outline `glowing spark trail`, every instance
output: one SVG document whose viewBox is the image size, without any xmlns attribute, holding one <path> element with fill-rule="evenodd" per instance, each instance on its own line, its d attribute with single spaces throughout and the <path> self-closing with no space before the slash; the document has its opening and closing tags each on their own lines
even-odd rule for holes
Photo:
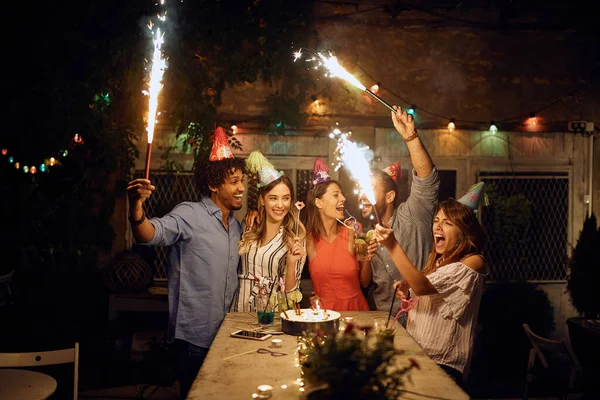
<svg viewBox="0 0 600 400">
<path fill-rule="evenodd" d="M 163 86 L 162 81 L 163 74 L 166 67 L 166 63 L 161 48 L 164 42 L 164 32 L 162 35 L 159 27 L 153 35 L 153 45 L 154 50 L 151 62 L 152 63 L 149 82 L 147 91 L 143 91 L 144 94 L 149 96 L 149 107 L 147 121 L 147 140 L 148 144 L 146 157 L 145 174 L 145 180 L 149 177 L 150 166 L 151 150 L 155 127 L 157 121 L 158 95 Z M 164 23 L 166 15 L 160 16 L 159 14 L 158 19 Z M 151 31 L 154 25 L 150 22 L 147 26 Z"/>
<path fill-rule="evenodd" d="M 396 113 L 396 110 L 392 106 L 366 87 L 356 78 L 342 67 L 339 63 L 336 57 L 329 52 L 329 57 L 320 52 L 316 54 L 311 58 L 305 60 L 309 62 L 317 61 L 315 68 L 324 67 L 327 71 L 329 77 L 337 77 L 345 80 L 366 93 L 388 108 L 392 112 Z M 298 51 L 294 52 L 294 62 L 301 58 L 303 54 L 301 49 Z"/>
<path fill-rule="evenodd" d="M 347 132 L 339 134 L 338 143 L 335 153 L 338 161 L 339 161 L 335 168 L 336 172 L 342 165 L 346 168 L 350 174 L 353 180 L 357 181 L 361 192 L 365 194 L 367 198 L 372 205 L 374 210 L 376 202 L 372 182 L 372 175 L 369 162 L 373 159 L 373 151 L 367 146 L 360 146 L 356 143 L 349 140 Z M 380 222 L 379 217 L 375 210 L 375 215 L 378 224 Z"/>
</svg>

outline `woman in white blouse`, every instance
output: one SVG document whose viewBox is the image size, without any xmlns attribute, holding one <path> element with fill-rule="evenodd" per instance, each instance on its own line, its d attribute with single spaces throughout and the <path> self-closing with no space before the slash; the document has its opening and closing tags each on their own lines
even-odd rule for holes
<svg viewBox="0 0 600 400">
<path fill-rule="evenodd" d="M 282 277 L 286 292 L 291 292 L 298 289 L 304 264 L 306 259 L 305 238 L 305 228 L 298 220 L 298 209 L 295 205 L 294 189 L 291 180 L 281 172 L 277 172 L 259 151 L 250 154 L 246 164 L 249 171 L 257 171 L 259 178 L 258 216 L 252 226 L 246 227 L 238 246 L 241 257 L 240 286 L 232 305 L 232 311 L 256 311 L 256 297 L 260 286 L 270 289 L 275 284 L 272 294 L 281 290 L 279 282 Z"/>
<path fill-rule="evenodd" d="M 472 206 L 477 207 L 479 202 L 477 193 L 477 200 L 473 203 L 473 194 L 469 193 L 458 201 L 451 199 L 441 202 L 433 223 L 434 245 L 424 269 L 420 271 L 413 265 L 394 237 L 391 229 L 377 225 L 376 230 L 376 240 L 388 250 L 404 280 L 396 282 L 394 286 L 398 298 L 404 302 L 410 296 L 412 302 L 418 301 L 408 313 L 407 330 L 433 360 L 459 384 L 470 361 L 478 312 L 484 284 L 484 279 L 487 274 L 487 264 L 482 254 L 485 239 L 485 235 Z M 377 245 L 371 245 L 370 252 L 376 251 Z"/>
</svg>

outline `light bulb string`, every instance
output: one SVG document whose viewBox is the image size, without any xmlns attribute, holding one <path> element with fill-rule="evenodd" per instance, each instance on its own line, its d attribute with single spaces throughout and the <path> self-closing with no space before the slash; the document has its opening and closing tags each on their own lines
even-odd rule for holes
<svg viewBox="0 0 600 400">
<path fill-rule="evenodd" d="M 505 118 L 497 119 L 492 120 L 496 123 L 503 123 L 518 120 L 525 118 L 529 118 L 531 114 L 536 115 L 542 111 L 586 89 L 597 81 L 596 79 L 592 79 L 587 82 L 572 90 L 566 94 L 532 111 Z M 490 124 L 490 121 L 461 119 L 454 117 L 445 116 L 425 108 L 424 108 L 419 104 L 418 109 L 419 112 L 433 116 L 442 120 L 451 121 L 455 123 L 476 124 Z M 392 90 L 379 80 L 375 79 L 360 63 L 356 63 L 356 65 L 371 81 L 375 82 L 379 85 L 380 89 L 384 89 L 392 95 L 397 98 L 410 107 L 415 104 L 396 92 Z"/>
</svg>

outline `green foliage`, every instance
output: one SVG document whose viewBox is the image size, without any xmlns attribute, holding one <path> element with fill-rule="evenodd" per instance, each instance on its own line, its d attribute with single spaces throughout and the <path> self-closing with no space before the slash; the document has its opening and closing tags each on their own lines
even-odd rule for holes
<svg viewBox="0 0 600 400">
<path fill-rule="evenodd" d="M 502 246 L 505 252 L 513 252 L 529 240 L 530 230 L 532 222 L 534 203 L 521 193 L 510 196 L 501 196 L 499 195 L 495 184 L 491 184 L 486 188 L 490 203 L 494 211 L 494 218 L 493 223 L 495 235 L 499 240 L 493 244 L 496 246 Z"/>
<path fill-rule="evenodd" d="M 247 0 L 238 2 L 226 2 L 204 1 L 178 3 L 174 9 L 169 11 L 170 27 L 166 34 L 165 53 L 169 55 L 168 68 L 165 73 L 161 107 L 166 109 L 165 115 L 177 123 L 177 136 L 183 135 L 194 147 L 195 158 L 205 159 L 211 149 L 210 136 L 218 122 L 217 110 L 222 104 L 222 93 L 228 87 L 239 84 L 250 86 L 257 81 L 265 82 L 269 87 L 277 86 L 282 93 L 288 93 L 285 98 L 276 93 L 270 96 L 272 106 L 267 106 L 269 132 L 282 133 L 282 129 L 272 129 L 274 125 L 281 122 L 280 128 L 298 126 L 302 120 L 301 102 L 309 97 L 308 90 L 312 84 L 310 78 L 292 62 L 292 48 L 311 45 L 316 40 L 316 33 L 311 30 L 311 1 L 264 0 L 256 1 Z M 233 138 L 229 138 L 233 148 L 240 144 Z M 221 121 L 224 128 L 229 123 L 242 121 Z M 275 105 L 271 100 L 281 100 Z"/>
<path fill-rule="evenodd" d="M 600 254 L 597 249 L 600 249 L 600 229 L 597 228 L 597 221 L 595 215 L 593 214 L 587 218 L 580 233 L 577 244 L 569 261 L 569 273 L 567 285 L 567 291 L 570 296 L 570 300 L 574 308 L 582 315 L 587 318 L 600 318 L 600 292 L 597 287 L 600 277 Z"/>
<path fill-rule="evenodd" d="M 377 399 L 390 398 L 397 398 L 402 394 L 402 390 L 406 376 L 413 368 L 418 368 L 418 364 L 413 359 L 404 367 L 397 366 L 397 359 L 403 352 L 394 349 L 393 337 L 374 333 L 368 328 L 362 328 L 349 323 L 345 330 L 333 335 L 324 335 L 317 333 L 305 333 L 300 340 L 298 354 L 304 376 L 307 381 L 313 385 L 326 383 L 328 387 L 328 398 L 344 399 L 363 398 Z"/>
</svg>

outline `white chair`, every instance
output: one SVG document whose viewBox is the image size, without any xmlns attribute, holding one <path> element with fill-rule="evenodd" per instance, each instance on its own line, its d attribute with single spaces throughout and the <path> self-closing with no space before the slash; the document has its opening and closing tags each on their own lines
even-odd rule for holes
<svg viewBox="0 0 600 400">
<path fill-rule="evenodd" d="M 20 353 L 0 353 L 0 367 L 5 368 L 35 367 L 73 363 L 74 367 L 73 392 L 73 399 L 77 400 L 78 396 L 79 353 L 79 343 L 76 342 L 72 348 L 40 352 Z M 10 383 L 8 382 L 3 382 L 2 386 Z M 45 374 L 37 374 L 47 377 Z M 34 380 L 33 385 L 36 385 Z"/>
<path fill-rule="evenodd" d="M 545 377 L 544 371 L 548 371 L 550 367 L 552 367 L 549 356 L 554 358 L 554 361 L 560 360 L 566 365 L 568 376 L 565 380 L 564 386 L 557 384 L 557 397 L 566 400 L 571 393 L 576 393 L 576 387 L 577 379 L 582 376 L 583 369 L 568 341 L 558 340 L 553 340 L 539 336 L 532 332 L 528 324 L 524 323 L 523 327 L 532 347 L 530 351 L 527 368 L 525 392 L 523 398 L 524 400 L 528 399 L 530 384 L 535 380 L 543 380 L 544 378 L 553 380 L 554 385 L 558 383 L 555 377 Z M 541 367 L 536 369 L 536 360 L 538 360 Z"/>
</svg>

